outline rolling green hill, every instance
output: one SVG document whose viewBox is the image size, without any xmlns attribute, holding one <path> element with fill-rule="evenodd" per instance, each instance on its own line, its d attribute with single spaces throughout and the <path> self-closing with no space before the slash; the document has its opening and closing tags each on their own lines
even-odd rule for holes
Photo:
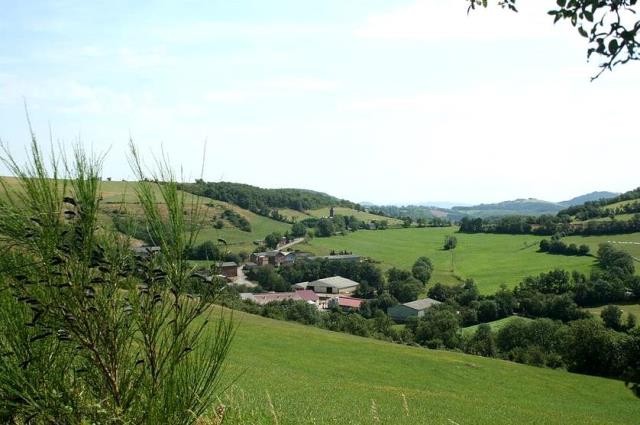
<svg viewBox="0 0 640 425">
<path fill-rule="evenodd" d="M 407 229 L 392 229 L 384 231 L 359 231 L 348 235 L 328 238 L 316 238 L 305 244 L 299 245 L 300 249 L 310 251 L 320 255 L 326 255 L 332 250 L 345 250 L 380 261 L 383 268 L 394 266 L 409 269 L 417 257 L 424 255 L 432 259 L 435 267 L 431 282 L 456 283 L 465 278 L 474 278 L 478 284 L 480 291 L 486 294 L 493 293 L 503 282 L 511 287 L 518 283 L 524 277 L 559 268 L 587 273 L 595 266 L 595 257 L 583 257 L 546 254 L 537 252 L 539 242 L 543 237 L 531 235 L 472 234 L 454 233 L 456 228 L 411 228 Z M 586 244 L 590 246 L 592 252 L 596 252 L 599 244 L 603 242 L 640 242 L 640 233 L 612 237 L 602 236 L 593 236 L 585 237 L 575 236 L 562 239 L 567 243 Z M 454 234 L 458 240 L 457 248 L 452 252 L 442 250 L 444 236 Z M 640 259 L 640 244 L 628 243 L 619 243 L 615 246 L 625 250 Z"/>
<path fill-rule="evenodd" d="M 527 199 L 520 199 L 491 204 L 483 204 L 466 207 L 462 207 L 456 206 L 452 208 L 456 212 L 474 217 L 482 217 L 480 218 L 510 215 L 531 215 L 554 214 L 561 210 L 564 206 L 551 202 L 531 198 Z"/>
<path fill-rule="evenodd" d="M 255 247 L 254 241 L 263 239 L 267 234 L 274 232 L 283 233 L 290 229 L 291 225 L 268 218 L 243 209 L 235 205 L 203 197 L 199 197 L 185 192 L 187 206 L 192 201 L 199 200 L 203 213 L 207 220 L 205 226 L 198 235 L 198 242 L 209 240 L 216 241 L 221 238 L 226 241 L 230 250 L 235 252 L 244 251 L 251 252 Z M 129 214 L 135 214 L 140 210 L 135 193 L 136 182 L 103 182 L 101 188 L 103 198 L 102 205 L 103 212 L 107 214 L 111 213 L 115 210 L 124 208 Z M 221 218 L 224 210 L 231 210 L 243 217 L 249 222 L 251 228 L 250 232 L 243 231 L 227 220 Z M 223 225 L 222 229 L 216 229 L 213 225 L 217 219 L 222 219 Z"/>
<path fill-rule="evenodd" d="M 240 325 L 229 355 L 225 378 L 232 386 L 220 401 L 226 406 L 225 424 L 440 424 L 444 425 L 499 424 L 594 424 L 636 424 L 640 415 L 640 401 L 619 381 L 526 366 L 504 361 L 455 353 L 405 346 L 328 331 L 287 322 L 276 321 L 235 312 Z"/>
</svg>

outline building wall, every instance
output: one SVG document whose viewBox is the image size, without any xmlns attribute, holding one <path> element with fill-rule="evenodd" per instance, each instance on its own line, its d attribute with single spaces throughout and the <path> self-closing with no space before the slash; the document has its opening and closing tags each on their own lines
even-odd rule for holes
<svg viewBox="0 0 640 425">
<path fill-rule="evenodd" d="M 237 277 L 237 267 L 226 267 L 222 269 L 222 274 L 226 277 Z"/>
<path fill-rule="evenodd" d="M 414 316 L 420 317 L 424 315 L 424 311 L 418 311 L 403 305 L 398 305 L 388 308 L 387 312 L 390 317 L 394 320 L 399 321 L 404 321 L 408 318 Z"/>
</svg>

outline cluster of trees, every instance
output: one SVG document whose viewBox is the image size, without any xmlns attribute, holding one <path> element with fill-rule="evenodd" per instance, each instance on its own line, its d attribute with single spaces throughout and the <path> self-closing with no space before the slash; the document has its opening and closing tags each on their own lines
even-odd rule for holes
<svg viewBox="0 0 640 425">
<path fill-rule="evenodd" d="M 495 233 L 518 234 L 527 234 L 532 232 L 532 222 L 536 219 L 533 217 L 515 215 L 495 218 L 477 218 L 463 217 L 460 221 L 460 232 L 467 233 Z"/>
<path fill-rule="evenodd" d="M 432 348 L 446 348 L 489 357 L 497 357 L 526 364 L 556 368 L 562 367 L 574 372 L 611 377 L 625 380 L 631 383 L 638 382 L 640 377 L 638 373 L 640 346 L 640 328 L 626 328 L 622 332 L 608 327 L 597 319 L 590 317 L 564 322 L 547 318 L 528 320 L 516 317 L 504 325 L 495 333 L 488 324 L 481 324 L 473 334 L 460 333 L 460 317 L 452 305 L 444 304 L 430 308 L 422 318 L 409 321 L 406 326 L 418 344 Z"/>
<path fill-rule="evenodd" d="M 193 245 L 186 249 L 185 258 L 189 260 L 208 261 L 218 261 L 235 262 L 239 264 L 245 261 L 249 258 L 249 254 L 245 251 L 235 252 L 229 250 L 223 245 L 217 244 L 212 241 L 205 241 L 200 244 Z"/>
<path fill-rule="evenodd" d="M 234 211 L 230 209 L 225 209 L 222 214 L 222 217 L 231 223 L 235 227 L 243 231 L 247 232 L 251 232 L 251 225 L 249 221 L 245 217 Z"/>
<path fill-rule="evenodd" d="M 368 230 L 372 228 L 379 230 L 384 230 L 388 228 L 388 220 L 376 220 L 370 222 L 363 221 L 352 215 L 350 216 L 336 215 L 333 217 L 318 218 L 312 217 L 306 218 L 295 224 L 292 228 L 292 234 L 303 236 L 310 232 L 306 229 L 311 229 L 311 235 L 321 237 L 328 237 L 345 232 L 354 232 L 360 229 Z"/>
<path fill-rule="evenodd" d="M 393 205 L 377 206 L 378 205 L 366 207 L 367 211 L 373 214 L 384 216 L 392 218 L 397 218 L 402 220 L 409 218 L 418 224 L 423 223 L 425 227 L 441 227 L 450 225 L 451 221 L 447 218 L 436 217 L 433 215 L 433 211 L 439 211 L 442 213 L 446 213 L 452 216 L 450 211 L 427 206 L 416 205 L 398 206 Z M 463 216 L 460 214 L 453 214 L 453 218 L 457 218 Z"/>
<path fill-rule="evenodd" d="M 559 233 L 566 235 L 581 235 L 585 236 L 594 235 L 634 233 L 640 231 L 640 214 L 636 214 L 628 220 L 589 221 L 582 223 L 573 223 L 569 215 L 562 214 L 557 216 L 547 215 L 537 216 L 513 216 L 494 218 L 477 218 L 463 217 L 460 221 L 460 232 L 469 233 L 529 234 L 550 236 Z"/>
<path fill-rule="evenodd" d="M 301 211 L 333 206 L 342 206 L 362 211 L 361 205 L 345 200 L 341 200 L 326 194 L 309 190 L 295 189 L 266 189 L 244 184 L 225 182 L 207 182 L 199 179 L 194 183 L 180 185 L 181 189 L 194 194 L 231 203 L 258 214 L 270 217 L 274 209 L 283 208 L 288 208 Z"/>
<path fill-rule="evenodd" d="M 590 251 L 590 247 L 588 245 L 582 244 L 578 247 L 576 244 L 572 243 L 568 245 L 559 238 L 561 237 L 554 237 L 550 240 L 542 239 L 539 244 L 539 248 L 540 252 L 547 252 L 551 254 L 556 254 L 572 256 L 584 256 L 589 255 Z"/>
<path fill-rule="evenodd" d="M 449 235 L 445 237 L 443 247 L 444 250 L 451 250 L 456 248 L 457 246 L 457 239 L 454 235 Z"/>
</svg>

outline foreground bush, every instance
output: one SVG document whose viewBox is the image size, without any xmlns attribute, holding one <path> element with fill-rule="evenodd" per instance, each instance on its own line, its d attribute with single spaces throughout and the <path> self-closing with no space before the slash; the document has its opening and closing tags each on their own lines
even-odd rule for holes
<svg viewBox="0 0 640 425">
<path fill-rule="evenodd" d="M 0 201 L 0 247 L 3 251 L 0 272 L 0 423 L 61 424 L 109 423 L 120 424 L 193 424 L 210 409 L 217 394 L 221 368 L 233 337 L 233 325 L 222 317 L 216 319 L 215 329 L 204 338 L 203 331 L 211 311 L 205 298 L 188 295 L 187 290 L 195 287 L 190 267 L 184 256 L 195 240 L 199 214 L 198 205 L 186 205 L 167 164 L 160 162 L 158 175 L 146 178 L 137 152 L 132 146 L 132 163 L 140 181 L 137 195 L 144 214 L 140 219 L 149 240 L 161 248 L 159 253 L 133 257 L 128 238 L 98 225 L 101 159 L 88 158 L 81 149 L 76 149 L 71 160 L 59 162 L 54 158 L 48 167 L 34 138 L 29 165 L 19 166 L 5 149 L 4 162 L 18 179 L 18 188 L 5 185 Z M 158 209 L 160 199 L 167 211 Z"/>
</svg>

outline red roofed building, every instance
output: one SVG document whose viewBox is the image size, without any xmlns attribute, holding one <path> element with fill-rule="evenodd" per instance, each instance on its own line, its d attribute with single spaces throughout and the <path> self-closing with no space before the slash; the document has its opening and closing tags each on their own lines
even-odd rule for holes
<svg viewBox="0 0 640 425">
<path fill-rule="evenodd" d="M 357 298 L 345 296 L 340 296 L 333 298 L 328 301 L 328 307 L 338 307 L 344 310 L 358 310 L 365 301 L 365 300 Z"/>
</svg>

